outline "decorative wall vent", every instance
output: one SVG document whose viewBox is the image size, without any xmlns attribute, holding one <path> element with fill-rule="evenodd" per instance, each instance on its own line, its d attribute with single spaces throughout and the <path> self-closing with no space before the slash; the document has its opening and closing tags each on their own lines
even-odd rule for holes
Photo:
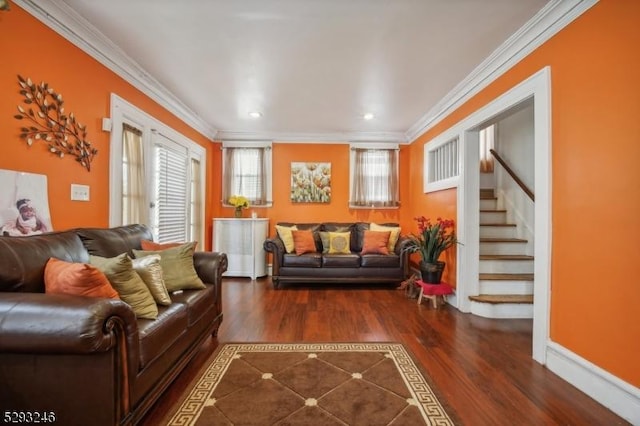
<svg viewBox="0 0 640 426">
<path fill-rule="evenodd" d="M 425 182 L 425 192 L 428 192 L 445 189 L 457 186 L 460 168 L 459 165 L 459 141 L 458 137 L 453 137 L 455 138 L 433 144 L 429 144 L 425 145 L 425 168 L 424 172 Z"/>
</svg>

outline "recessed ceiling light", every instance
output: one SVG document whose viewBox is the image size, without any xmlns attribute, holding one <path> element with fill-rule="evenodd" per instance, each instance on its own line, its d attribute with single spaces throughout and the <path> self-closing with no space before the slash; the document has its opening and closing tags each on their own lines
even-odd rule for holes
<svg viewBox="0 0 640 426">
<path fill-rule="evenodd" d="M 252 118 L 260 118 L 262 115 L 262 113 L 257 111 L 253 111 L 248 113 L 248 115 Z"/>
<path fill-rule="evenodd" d="M 372 113 L 365 113 L 363 116 L 364 120 L 370 120 L 374 118 L 374 114 Z"/>
</svg>

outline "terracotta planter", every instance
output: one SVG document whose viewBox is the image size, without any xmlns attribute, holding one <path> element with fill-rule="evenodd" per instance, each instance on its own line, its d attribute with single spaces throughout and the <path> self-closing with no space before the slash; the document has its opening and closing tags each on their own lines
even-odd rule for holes
<svg viewBox="0 0 640 426">
<path fill-rule="evenodd" d="M 433 284 L 439 284 L 441 281 L 443 271 L 445 267 L 445 262 L 439 261 L 434 263 L 420 262 L 420 269 L 423 282 Z"/>
</svg>

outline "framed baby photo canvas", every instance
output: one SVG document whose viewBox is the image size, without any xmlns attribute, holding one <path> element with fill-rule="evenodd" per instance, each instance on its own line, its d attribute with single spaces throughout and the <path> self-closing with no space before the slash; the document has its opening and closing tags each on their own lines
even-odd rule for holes
<svg viewBox="0 0 640 426">
<path fill-rule="evenodd" d="M 43 175 L 16 171 L 0 169 L 0 235 L 7 236 L 20 236 L 35 235 L 52 231 L 47 188 L 47 176 Z"/>
</svg>

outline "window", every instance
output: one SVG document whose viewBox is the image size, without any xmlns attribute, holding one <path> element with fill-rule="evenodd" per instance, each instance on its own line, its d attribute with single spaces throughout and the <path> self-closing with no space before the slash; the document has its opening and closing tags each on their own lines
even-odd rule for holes
<svg viewBox="0 0 640 426">
<path fill-rule="evenodd" d="M 223 204 L 226 205 L 229 198 L 234 195 L 241 195 L 249 199 L 252 206 L 258 206 L 267 207 L 272 205 L 271 186 L 271 165 L 272 161 L 271 148 L 271 143 L 255 143 L 251 142 L 239 143 L 224 142 L 223 147 Z"/>
<path fill-rule="evenodd" d="M 156 241 L 163 243 L 204 239 L 204 173 L 205 149 L 112 93 L 111 115 L 112 127 L 110 161 L 111 166 L 110 179 L 111 184 L 110 199 L 110 226 L 137 223 L 149 225 Z"/>
<path fill-rule="evenodd" d="M 447 139 L 435 140 L 425 145 L 424 152 L 425 157 L 424 188 L 425 192 L 431 192 L 456 187 L 458 183 L 460 172 L 459 161 L 459 138 L 457 136 Z"/>
<path fill-rule="evenodd" d="M 395 208 L 399 206 L 398 163 L 398 147 L 394 144 L 377 144 L 379 145 L 364 146 L 360 145 L 351 147 L 350 163 L 351 167 L 350 200 L 350 208 Z"/>
<path fill-rule="evenodd" d="M 188 156 L 187 150 L 169 140 L 160 134 L 154 134 L 153 154 L 154 158 L 153 177 L 153 190 L 151 208 L 152 213 L 150 222 L 153 233 L 159 243 L 187 241 L 187 228 L 186 223 L 188 208 L 187 180 Z"/>
</svg>

